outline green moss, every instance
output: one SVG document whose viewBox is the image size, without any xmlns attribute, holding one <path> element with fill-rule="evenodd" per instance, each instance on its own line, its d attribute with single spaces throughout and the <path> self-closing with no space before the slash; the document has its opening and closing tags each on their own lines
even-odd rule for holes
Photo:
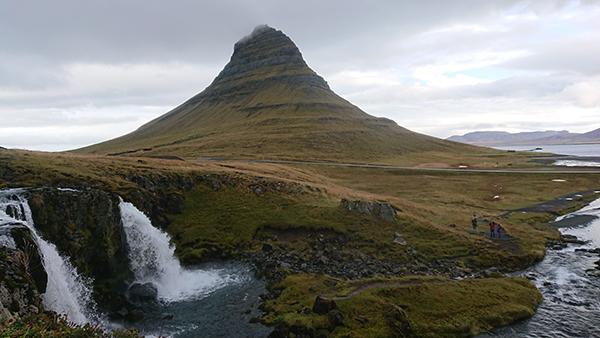
<svg viewBox="0 0 600 338">
<path fill-rule="evenodd" d="M 410 277 L 374 280 L 346 281 L 325 276 L 305 275 L 291 275 L 274 287 L 282 292 L 279 297 L 266 303 L 265 309 L 267 313 L 263 319 L 268 324 L 284 323 L 290 327 L 299 327 L 306 331 L 315 332 L 327 329 L 332 337 L 388 337 L 392 336 L 443 337 L 468 337 L 497 327 L 506 325 L 531 316 L 542 299 L 538 290 L 527 279 L 503 277 L 455 281 L 437 277 Z M 334 328 L 325 315 L 319 315 L 311 312 L 312 303 L 317 295 L 322 295 L 332 298 L 338 297 L 336 303 L 344 318 L 343 325 Z M 349 290 L 360 290 L 353 293 Z"/>
<path fill-rule="evenodd" d="M 339 200 L 317 194 L 268 192 L 258 195 L 246 188 L 222 188 L 216 191 L 201 185 L 186 195 L 181 214 L 172 215 L 170 219 L 169 232 L 173 234 L 177 244 L 178 252 L 181 258 L 188 261 L 199 260 L 207 256 L 214 256 L 218 254 L 230 254 L 241 248 L 248 249 L 257 233 L 265 229 L 286 230 L 292 229 L 315 230 L 329 230 L 341 234 L 356 234 L 364 237 L 375 238 L 381 234 L 377 232 L 369 233 L 365 230 L 377 228 L 389 234 L 386 238 L 390 240 L 392 231 L 395 225 L 378 220 L 372 217 L 348 212 L 339 207 Z"/>
<path fill-rule="evenodd" d="M 98 326 L 89 324 L 83 325 L 77 325 L 69 323 L 64 317 L 49 313 L 42 313 L 33 315 L 8 323 L 0 323 L 0 338 L 29 337 L 33 338 L 42 337 L 47 337 L 90 338 L 135 338 L 142 337 L 134 330 L 115 330 L 111 332 L 104 331 Z"/>
</svg>

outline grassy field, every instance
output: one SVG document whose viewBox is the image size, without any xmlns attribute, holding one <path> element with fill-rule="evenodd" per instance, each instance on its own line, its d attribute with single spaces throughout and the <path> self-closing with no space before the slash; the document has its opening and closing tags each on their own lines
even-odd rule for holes
<svg viewBox="0 0 600 338">
<path fill-rule="evenodd" d="M 112 191 L 142 204 L 165 195 L 181 197 L 181 202 L 164 215 L 166 230 L 172 235 L 179 256 L 185 263 L 196 263 L 219 257 L 233 257 L 260 252 L 264 243 L 310 261 L 319 255 L 314 246 L 323 238 L 344 238 L 345 243 L 334 250 L 341 257 L 366 257 L 374 261 L 390 261 L 410 265 L 415 260 L 426 266 L 441 263 L 466 272 L 495 267 L 506 272 L 520 269 L 542 258 L 547 240 L 559 238 L 558 231 L 546 223 L 555 217 L 553 213 L 507 212 L 573 192 L 600 188 L 600 174 L 548 174 L 443 172 L 230 162 L 198 162 L 144 158 L 92 156 L 14 151 L 0 151 L 0 188 L 26 186 L 94 187 Z M 309 274 L 295 271 L 275 285 L 281 295 L 267 302 L 264 321 L 271 324 L 282 322 L 337 336 L 366 337 L 384 336 L 404 331 L 408 326 L 416 336 L 468 336 L 530 315 L 539 301 L 539 292 L 524 280 L 504 277 L 452 281 L 446 274 L 395 277 L 374 275 L 366 279 L 351 280 L 320 274 Z M 337 302 L 344 319 L 344 326 L 331 328 L 328 317 L 305 312 L 304 307 L 310 307 L 316 295 L 343 297 L 357 288 L 384 280 L 387 285 L 373 288 Z M 372 215 L 349 212 L 339 205 L 342 199 L 389 202 L 399 210 L 395 221 L 386 221 Z M 499 220 L 510 237 L 504 241 L 491 240 L 482 233 L 474 234 L 469 231 L 471 212 L 476 212 L 482 218 Z M 564 204 L 564 212 L 577 207 L 589 200 L 590 196 Z M 399 233 L 407 244 L 401 246 L 392 241 Z"/>
<path fill-rule="evenodd" d="M 279 297 L 266 303 L 265 307 L 269 313 L 264 319 L 266 323 L 273 324 L 284 323 L 290 327 L 299 326 L 316 335 L 339 337 L 468 337 L 531 316 L 542 299 L 541 295 L 530 282 L 522 278 L 511 278 L 505 277 L 470 279 L 455 281 L 439 277 L 422 277 L 410 276 L 399 278 L 346 281 L 325 276 L 301 275 L 291 275 L 274 287 L 282 291 Z M 336 305 L 343 317 L 343 322 L 335 325 L 328 316 L 315 313 L 311 310 L 316 295 L 335 300 Z"/>
</svg>

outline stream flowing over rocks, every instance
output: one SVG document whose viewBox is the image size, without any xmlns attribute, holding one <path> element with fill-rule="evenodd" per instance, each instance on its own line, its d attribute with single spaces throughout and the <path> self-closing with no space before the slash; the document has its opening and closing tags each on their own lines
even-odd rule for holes
<svg viewBox="0 0 600 338">
<path fill-rule="evenodd" d="M 557 218 L 556 224 L 570 224 L 567 228 L 560 229 L 562 234 L 568 236 L 575 236 L 584 243 L 551 248 L 542 262 L 521 273 L 528 278 L 532 279 L 543 294 L 544 300 L 532 318 L 516 325 L 501 329 L 481 337 L 526 337 L 537 338 L 546 337 L 550 338 L 593 337 L 600 337 L 600 198 L 579 211 Z"/>
<path fill-rule="evenodd" d="M 168 234 L 153 226 L 151 220 L 133 205 L 112 194 L 92 189 L 83 190 L 47 188 L 0 190 L 0 268 L 0 319 L 4 320 L 38 312 L 43 308 L 66 316 L 69 321 L 79 324 L 91 323 L 108 328 L 138 328 L 142 334 L 153 336 L 195 337 L 200 336 L 222 337 L 237 336 L 266 336 L 270 330 L 262 325 L 250 323 L 250 319 L 259 316 L 258 308 L 260 297 L 266 292 L 264 283 L 256 279 L 248 266 L 230 263 L 222 263 L 209 266 L 183 267 L 174 254 L 175 249 Z"/>
</svg>

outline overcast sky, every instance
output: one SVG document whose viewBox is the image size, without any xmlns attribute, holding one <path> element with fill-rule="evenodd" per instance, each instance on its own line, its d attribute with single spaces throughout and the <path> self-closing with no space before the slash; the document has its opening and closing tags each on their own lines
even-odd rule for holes
<svg viewBox="0 0 600 338">
<path fill-rule="evenodd" d="M 127 133 L 169 110 L 205 88 L 228 61 L 235 42 L 262 23 L 282 30 L 296 42 L 309 65 L 327 80 L 334 91 L 373 115 L 387 117 L 410 129 L 440 137 L 476 130 L 525 131 L 555 129 L 583 132 L 600 127 L 600 1 L 369 1 L 355 0 L 333 1 L 312 0 L 294 1 L 158 1 L 0 0 L 0 146 L 43 150 L 63 150 L 91 144 Z"/>
</svg>

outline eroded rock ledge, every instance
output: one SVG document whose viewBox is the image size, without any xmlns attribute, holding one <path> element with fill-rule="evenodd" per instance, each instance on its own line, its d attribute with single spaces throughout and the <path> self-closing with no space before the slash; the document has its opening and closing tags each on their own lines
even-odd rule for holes
<svg viewBox="0 0 600 338">
<path fill-rule="evenodd" d="M 400 210 L 388 202 L 380 201 L 351 200 L 346 199 L 341 199 L 341 206 L 348 211 L 355 212 L 367 215 L 371 215 L 389 222 L 395 222 L 397 213 Z"/>
</svg>

